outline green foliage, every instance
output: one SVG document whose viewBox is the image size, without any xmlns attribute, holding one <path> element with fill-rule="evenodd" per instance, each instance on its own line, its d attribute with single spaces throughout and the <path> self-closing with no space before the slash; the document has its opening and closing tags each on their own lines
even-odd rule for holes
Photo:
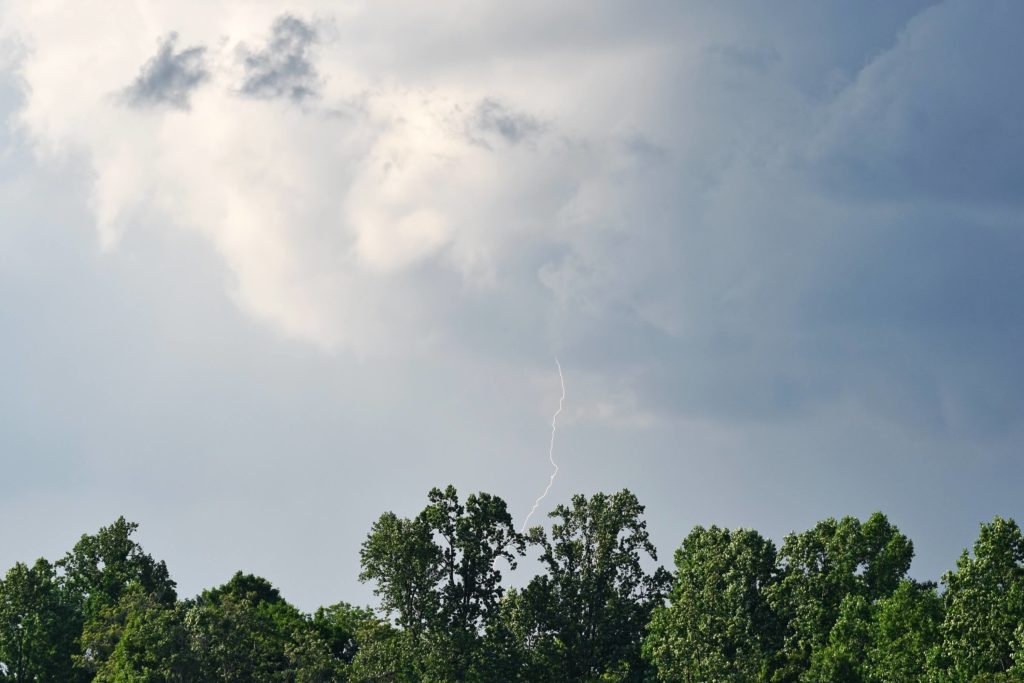
<svg viewBox="0 0 1024 683">
<path fill-rule="evenodd" d="M 407 657 L 423 680 L 467 680 L 473 677 L 483 628 L 495 615 L 504 591 L 499 563 L 502 559 L 514 570 L 517 557 L 524 553 L 524 540 L 515 530 L 505 502 L 497 497 L 484 493 L 469 496 L 463 506 L 454 487 L 450 486 L 443 490 L 435 488 L 428 495 L 429 505 L 414 519 L 401 519 L 392 513 L 383 514 L 374 524 L 361 552 L 362 580 L 374 582 L 383 607 L 408 634 Z"/>
<path fill-rule="evenodd" d="M 1012 670 L 1019 674 L 1023 668 L 1021 626 L 1024 622 L 1024 536 L 1016 522 L 996 517 L 990 524 L 983 524 L 972 557 L 965 551 L 957 563 L 956 571 L 949 573 L 943 578 L 947 588 L 945 620 L 942 625 L 943 651 L 953 676 L 960 681 L 988 675 L 1004 674 Z"/>
<path fill-rule="evenodd" d="M 630 681 L 642 681 L 647 667 L 640 655 L 640 644 L 652 611 L 662 603 L 672 577 L 660 566 L 649 575 L 642 567 L 643 555 L 656 561 L 656 550 L 651 542 L 642 516 L 644 509 L 630 491 L 625 490 L 610 496 L 599 492 L 589 499 L 581 495 L 573 496 L 571 507 L 560 505 L 549 515 L 561 521 L 553 524 L 550 541 L 541 527 L 531 528 L 528 539 L 542 549 L 540 560 L 547 572 L 532 579 L 523 593 L 523 599 L 534 620 L 536 637 L 551 680 L 572 682 L 597 680 L 616 671 Z"/>
<path fill-rule="evenodd" d="M 945 591 L 905 578 L 914 551 L 910 541 L 879 513 L 862 522 L 853 518 L 824 520 L 806 532 L 789 534 L 780 549 L 753 530 L 696 527 L 675 553 L 675 576 L 649 566 L 656 558 L 639 502 L 629 491 L 578 497 L 554 510 L 550 536 L 537 526 L 525 538 L 515 531 L 503 500 L 482 492 L 461 502 L 454 488 L 431 490 L 426 508 L 412 520 L 385 513 L 373 525 L 361 549 L 362 580 L 374 582 L 382 611 L 340 603 L 305 614 L 289 604 L 268 580 L 242 572 L 191 600 L 178 601 L 166 565 L 153 559 L 131 538 L 138 526 L 123 519 L 82 538 L 58 563 L 15 564 L 0 581 L 0 683 L 181 683 L 196 681 L 271 683 L 651 683 L 656 680 L 689 683 L 1018 683 L 1024 680 L 1024 535 L 1014 521 L 998 518 L 982 526 L 978 540 L 944 579 Z M 539 549 L 541 572 L 520 589 L 504 590 L 502 569 L 515 567 L 528 542 Z"/>
<path fill-rule="evenodd" d="M 880 599 L 873 607 L 870 635 L 871 647 L 867 654 L 866 680 L 880 683 L 913 683 L 924 680 L 937 664 L 941 639 L 940 627 L 943 619 L 942 599 L 937 595 L 934 584 L 904 580 L 891 596 Z"/>
<path fill-rule="evenodd" d="M 809 668 L 801 676 L 801 680 L 810 681 L 845 683 L 861 683 L 867 680 L 865 674 L 865 662 L 870 645 L 871 605 L 863 595 L 851 594 L 846 595 L 840 604 L 837 619 L 829 634 L 827 645 L 812 651 Z"/>
<path fill-rule="evenodd" d="M 840 608 L 847 596 L 859 596 L 870 602 L 893 593 L 908 571 L 913 554 L 913 544 L 880 513 L 875 513 L 865 523 L 851 517 L 824 520 L 807 532 L 787 536 L 779 553 L 777 577 L 767 591 L 769 603 L 784 625 L 784 641 L 774 679 L 780 683 L 799 680 L 816 681 L 813 677 L 805 675 L 816 652 L 828 645 L 830 634 L 840 615 Z"/>
<path fill-rule="evenodd" d="M 714 681 L 743 683 L 768 680 L 780 635 L 779 626 L 765 596 L 765 590 L 774 578 L 775 546 L 753 530 L 726 530 L 714 526 L 708 529 L 697 527 L 687 537 L 675 555 L 676 577 L 669 599 L 670 605 L 655 610 L 644 645 L 644 656 L 657 666 L 659 681 Z"/>
<path fill-rule="evenodd" d="M 414 519 L 403 519 L 388 511 L 374 523 L 361 551 L 361 581 L 375 581 L 375 594 L 380 598 L 381 608 L 395 619 L 399 625 L 417 639 L 425 631 L 437 625 L 440 612 L 440 593 L 437 586 L 444 576 L 441 566 L 441 548 L 435 543 L 432 529 L 422 515 Z"/>
<path fill-rule="evenodd" d="M 503 597 L 495 618 L 488 624 L 481 650 L 488 655 L 481 658 L 476 669 L 480 681 L 509 681 L 538 682 L 552 680 L 550 665 L 552 655 L 548 640 L 538 637 L 536 619 L 520 590 L 511 589 Z"/>
<path fill-rule="evenodd" d="M 398 629 L 383 621 L 374 618 L 363 623 L 356 635 L 359 646 L 350 670 L 350 680 L 369 683 L 385 682 L 402 683 L 416 683 L 424 679 L 418 671 L 424 668 L 421 661 L 428 653 L 421 638 L 414 638 L 410 632 Z"/>
<path fill-rule="evenodd" d="M 77 658 L 80 666 L 94 674 L 94 683 L 184 683 L 195 680 L 198 672 L 184 626 L 183 611 L 180 607 L 166 605 L 136 586 L 124 593 L 116 604 L 103 607 L 97 615 L 85 624 L 81 638 L 83 654 Z"/>
<path fill-rule="evenodd" d="M 312 628 L 329 647 L 334 657 L 350 664 L 357 654 L 364 635 L 368 631 L 372 632 L 375 627 L 382 623 L 371 609 L 358 607 L 345 603 L 339 603 L 331 606 L 318 608 L 312 617 L 311 624 Z"/>
<path fill-rule="evenodd" d="M 347 679 L 348 663 L 336 656 L 328 642 L 319 636 L 315 629 L 298 629 L 293 632 L 291 640 L 285 644 L 285 653 L 288 663 L 288 667 L 294 674 L 295 683 L 328 683 Z"/>
<path fill-rule="evenodd" d="M 21 683 L 22 681 L 59 682 L 75 680 L 76 674 L 73 669 L 72 657 L 76 651 L 76 640 L 79 634 L 77 614 L 52 565 L 44 559 L 40 559 L 31 567 L 21 563 L 15 564 L 0 582 L 0 671 L 7 672 L 0 679 Z"/>
<path fill-rule="evenodd" d="M 255 683 L 268 683 L 291 680 L 294 675 L 294 663 L 303 663 L 314 669 L 320 666 L 316 656 L 318 649 L 330 651 L 324 643 L 322 648 L 304 637 L 303 630 L 311 630 L 300 612 L 281 598 L 279 593 L 266 580 L 239 572 L 224 586 L 204 592 L 186 612 L 185 626 L 203 678 L 228 683 L 248 681 Z"/>
<path fill-rule="evenodd" d="M 277 588 L 264 578 L 238 571 L 229 581 L 221 586 L 205 591 L 198 599 L 199 603 L 219 605 L 226 597 L 232 597 L 244 600 L 254 605 L 283 603 L 284 601 Z"/>
<path fill-rule="evenodd" d="M 139 526 L 121 517 L 109 526 L 101 528 L 95 535 L 84 535 L 69 553 L 56 564 L 64 571 L 68 590 L 82 602 L 84 615 L 88 619 L 96 615 L 105 607 L 116 604 L 129 586 L 137 586 L 163 604 L 172 606 L 176 600 L 175 583 L 171 578 L 165 563 L 156 561 L 130 538 Z"/>
</svg>

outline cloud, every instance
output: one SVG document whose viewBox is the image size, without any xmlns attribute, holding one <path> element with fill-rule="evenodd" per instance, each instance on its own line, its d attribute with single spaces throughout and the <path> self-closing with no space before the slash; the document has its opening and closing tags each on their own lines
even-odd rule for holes
<svg viewBox="0 0 1024 683">
<path fill-rule="evenodd" d="M 533 117 L 525 113 L 513 111 L 500 101 L 492 98 L 486 98 L 478 104 L 474 113 L 467 123 L 467 134 L 473 142 L 489 147 L 488 137 L 497 136 L 509 144 L 516 144 L 535 137 L 544 130 L 543 125 Z"/>
<path fill-rule="evenodd" d="M 285 97 L 298 102 L 317 95 L 319 83 L 318 74 L 309 57 L 310 49 L 317 39 L 317 32 L 315 27 L 291 15 L 284 15 L 276 19 L 272 27 L 270 40 L 262 50 L 252 51 L 244 46 L 240 47 L 245 71 L 244 81 L 241 86 L 241 93 L 250 97 L 265 99 Z"/>
<path fill-rule="evenodd" d="M 1015 252 L 1020 243 L 1010 187 L 1020 168 L 1021 99 L 1008 84 L 1017 59 L 1016 4 L 1004 2 L 988 13 L 972 3 L 948 2 L 912 17 L 918 8 L 881 10 L 861 32 L 848 33 L 849 14 L 821 8 L 799 17 L 773 12 L 733 15 L 723 6 L 686 12 L 670 3 L 643 17 L 610 6 L 463 8 L 455 13 L 413 3 L 400 12 L 301 1 L 288 16 L 264 4 L 242 13 L 229 1 L 170 7 L 123 2 L 119 31 L 74 5 L 60 17 L 18 0 L 8 4 L 6 27 L 32 46 L 18 68 L 26 86 L 17 128 L 41 160 L 74 156 L 89 166 L 96 223 L 102 246 L 111 251 L 139 227 L 192 234 L 211 246 L 223 263 L 225 287 L 239 308 L 272 331 L 328 351 L 391 356 L 445 352 L 487 355 L 515 365 L 539 347 L 563 348 L 577 370 L 618 396 L 592 415 L 725 416 L 748 420 L 791 418 L 847 395 L 891 413 L 918 411 L 907 419 L 927 430 L 985 422 L 968 404 L 1017 405 L 1021 392 L 986 380 L 1015 374 L 1011 350 L 994 342 L 1012 328 L 1017 311 L 1000 289 L 1017 285 L 1011 266 L 991 255 Z M 160 90 L 157 65 L 181 63 L 170 38 L 152 58 L 152 43 L 172 28 L 207 49 L 196 57 L 208 75 L 203 88 Z M 137 83 L 150 83 L 170 107 L 120 107 L 109 101 L 145 62 Z M 93 65 L 87 80 L 63 66 L 78 59 Z M 970 350 L 979 339 L 993 345 L 984 359 Z M 946 315 L 941 302 L 953 301 L 963 317 Z M 983 310 L 984 331 L 965 312 Z M 1012 411 L 993 411 L 994 419 L 1008 425 Z"/>
<path fill-rule="evenodd" d="M 981 10 L 972 3 L 958 0 L 939 4 L 911 20 L 892 47 L 872 59 L 828 107 L 825 123 L 811 139 L 812 172 L 820 176 L 831 191 L 849 196 L 887 200 L 937 199 L 1016 204 L 1022 200 L 1016 179 L 1024 175 L 1024 92 L 1013 86 L 1006 67 L 1024 61 L 1024 50 L 1013 29 L 1024 21 L 1024 5 L 1008 1 L 995 2 Z"/>
<path fill-rule="evenodd" d="M 183 110 L 189 109 L 189 99 L 192 91 L 208 80 L 210 75 L 204 62 L 206 47 L 197 46 L 175 51 L 175 47 L 178 37 L 177 33 L 171 32 L 160 40 L 157 54 L 148 60 L 133 83 L 123 91 L 124 101 L 134 106 L 151 106 L 164 105 Z"/>
</svg>

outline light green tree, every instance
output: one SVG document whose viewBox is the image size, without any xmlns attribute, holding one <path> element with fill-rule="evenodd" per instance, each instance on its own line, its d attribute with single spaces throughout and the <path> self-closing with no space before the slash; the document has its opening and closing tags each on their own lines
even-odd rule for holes
<svg viewBox="0 0 1024 683">
<path fill-rule="evenodd" d="M 104 607 L 84 625 L 81 638 L 82 655 L 78 657 L 79 664 L 93 675 L 93 683 L 186 683 L 196 680 L 199 673 L 184 625 L 183 610 L 178 606 L 167 606 L 136 585 L 123 593 L 117 603 Z"/>
<path fill-rule="evenodd" d="M 769 680 L 772 660 L 779 644 L 780 628 L 765 596 L 765 590 L 774 578 L 775 545 L 755 531 L 742 529 L 732 531 L 713 526 L 709 528 L 697 527 L 689 534 L 675 554 L 676 575 L 667 606 L 655 610 L 643 648 L 645 657 L 655 665 L 659 680 L 687 682 L 718 681 L 725 683 L 752 683 Z"/>
<path fill-rule="evenodd" d="M 882 513 L 876 513 L 863 523 L 852 517 L 824 520 L 808 531 L 787 536 L 778 555 L 777 579 L 767 590 L 769 603 L 780 619 L 784 629 L 783 645 L 773 679 L 778 683 L 802 680 L 816 682 L 817 672 L 808 672 L 816 652 L 828 647 L 830 635 L 840 615 L 840 608 L 847 596 L 860 596 L 870 603 L 892 593 L 907 574 L 913 555 L 913 545 Z"/>
<path fill-rule="evenodd" d="M 869 649 L 866 662 L 866 678 L 873 683 L 913 683 L 926 680 L 938 660 L 941 637 L 940 629 L 943 618 L 942 598 L 938 595 L 934 584 L 904 580 L 892 595 L 882 598 L 873 606 Z"/>
<path fill-rule="evenodd" d="M 870 647 L 870 630 L 872 618 L 871 605 L 865 596 L 851 593 L 845 596 L 840 604 L 836 621 L 829 634 L 827 644 L 816 648 L 812 651 L 809 667 L 801 676 L 801 680 L 809 682 L 832 683 L 863 683 L 867 680 L 865 666 L 868 651 Z"/>
<path fill-rule="evenodd" d="M 1021 626 L 1024 622 L 1024 537 L 1019 526 L 1012 520 L 995 517 L 992 522 L 982 525 L 971 556 L 965 551 L 957 563 L 956 570 L 944 576 L 946 607 L 944 621 L 942 625 L 943 651 L 954 679 L 968 681 L 985 676 L 1002 675 L 1012 671 L 1021 672 Z"/>
</svg>

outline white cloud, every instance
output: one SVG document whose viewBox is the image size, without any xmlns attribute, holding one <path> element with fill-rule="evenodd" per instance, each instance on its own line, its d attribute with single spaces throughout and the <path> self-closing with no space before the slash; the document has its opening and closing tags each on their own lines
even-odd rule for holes
<svg viewBox="0 0 1024 683">
<path fill-rule="evenodd" d="M 320 20 L 322 36 L 300 56 L 318 61 L 313 67 L 324 88 L 315 100 L 264 88 L 258 100 L 244 97 L 246 45 L 265 45 L 278 15 L 265 6 L 243 16 L 235 3 L 206 3 L 173 9 L 145 3 L 116 3 L 101 13 L 81 4 L 12 2 L 4 14 L 5 33 L 27 44 L 19 68 L 26 84 L 26 101 L 17 123 L 41 156 L 82 155 L 93 169 L 95 218 L 101 247 L 113 250 L 133 224 L 157 223 L 202 234 L 222 254 L 235 300 L 246 310 L 291 335 L 325 347 L 346 346 L 363 352 L 389 345 L 388 340 L 436 334 L 437 317 L 462 288 L 492 287 L 508 277 L 535 279 L 536 263 L 523 272 L 516 256 L 563 239 L 555 231 L 558 213 L 571 199 L 582 177 L 602 170 L 583 167 L 566 133 L 545 129 L 527 103 L 505 106 L 499 93 L 525 89 L 522 80 L 508 69 L 516 60 L 497 55 L 500 63 L 464 79 L 465 62 L 431 78 L 359 68 L 354 49 Z M 190 81 L 176 108 L 131 107 L 119 96 L 162 51 L 169 32 L 176 32 L 181 44 L 202 49 L 209 73 Z M 571 86 L 548 112 L 569 101 L 568 113 L 586 106 Z M 315 4 L 290 11 L 293 16 L 324 17 Z M 438 292 L 434 283 L 449 272 L 457 289 Z M 445 304 L 433 311 L 432 298 Z"/>
</svg>

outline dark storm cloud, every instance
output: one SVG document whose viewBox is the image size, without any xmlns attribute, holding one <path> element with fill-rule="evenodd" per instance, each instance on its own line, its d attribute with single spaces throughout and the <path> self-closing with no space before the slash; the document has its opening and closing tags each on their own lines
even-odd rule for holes
<svg viewBox="0 0 1024 683">
<path fill-rule="evenodd" d="M 286 97 L 298 102 L 318 94 L 319 78 L 316 70 L 309 58 L 310 49 L 318 37 L 315 27 L 291 15 L 283 15 L 274 22 L 271 38 L 263 50 L 251 51 L 242 47 L 245 77 L 240 91 L 246 96 L 262 99 Z"/>
<path fill-rule="evenodd" d="M 173 32 L 161 39 L 156 55 L 146 62 L 135 81 L 123 91 L 124 100 L 134 106 L 156 106 L 163 105 L 181 109 L 189 109 L 190 94 L 210 77 L 205 64 L 206 47 L 196 46 L 179 51 L 174 50 L 178 35 Z"/>
<path fill-rule="evenodd" d="M 1010 2 L 994 3 L 980 11 L 973 3 L 948 3 L 929 9 L 910 22 L 892 49 L 871 62 L 831 107 L 829 122 L 814 142 L 812 174 L 831 191 L 856 200 L 929 200 L 1016 204 L 1020 201 L 1020 178 L 1024 177 L 1024 91 L 1013 85 L 1016 75 L 1012 70 L 1024 60 L 1024 46 L 1015 29 L 1024 22 L 1024 4 Z"/>
<path fill-rule="evenodd" d="M 1020 259 L 1024 257 L 1024 233 L 1018 211 L 1024 154 L 1024 97 L 1011 84 L 1024 51 L 1012 30 L 1024 19 L 1020 4 L 949 2 L 923 13 L 893 34 L 886 50 L 864 49 L 861 68 L 828 89 L 822 102 L 802 96 L 810 87 L 793 88 L 788 70 L 794 43 L 753 39 L 740 44 L 772 46 L 766 51 L 709 48 L 683 99 L 666 95 L 664 110 L 689 123 L 693 142 L 656 168 L 642 155 L 621 164 L 615 187 L 632 197 L 611 240 L 593 231 L 575 258 L 584 265 L 564 276 L 588 302 L 610 302 L 582 322 L 578 345 L 561 354 L 602 372 L 616 371 L 632 379 L 644 411 L 738 421 L 798 421 L 827 405 L 845 402 L 929 437 L 1009 435 L 1019 429 L 1024 393 L 1018 353 L 1024 336 Z M 571 311 L 559 320 L 584 317 Z M 594 214 L 610 221 L 613 211 Z"/>
</svg>

